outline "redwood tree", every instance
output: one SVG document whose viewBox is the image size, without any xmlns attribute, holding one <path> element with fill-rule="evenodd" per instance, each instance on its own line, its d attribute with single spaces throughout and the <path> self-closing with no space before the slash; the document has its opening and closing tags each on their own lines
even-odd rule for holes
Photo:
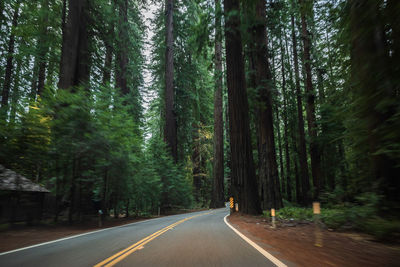
<svg viewBox="0 0 400 267">
<path fill-rule="evenodd" d="M 307 24 L 307 18 L 310 17 L 312 10 L 312 0 L 300 0 L 300 3 L 302 31 L 304 64 L 306 76 L 305 86 L 306 88 L 306 102 L 307 120 L 308 130 L 310 138 L 310 145 L 311 165 L 314 189 L 314 198 L 317 199 L 319 198 L 320 185 L 321 169 L 320 156 L 318 148 L 317 139 L 317 130 L 315 110 L 315 91 L 313 87 L 312 79 L 311 66 L 311 39 Z"/>
<path fill-rule="evenodd" d="M 252 59 L 254 68 L 254 85 L 257 91 L 257 112 L 258 134 L 259 179 L 262 193 L 263 208 L 279 208 L 283 207 L 280 187 L 276 154 L 273 119 L 272 92 L 272 77 L 268 62 L 268 53 L 266 29 L 266 12 L 265 1 L 261 0 L 257 0 L 254 5 L 249 4 L 247 15 L 251 21 L 251 39 L 250 43 Z M 282 157 L 281 158 L 282 174 L 283 176 L 283 170 Z M 278 129 L 278 136 L 280 134 Z"/>
<path fill-rule="evenodd" d="M 64 25 L 60 70 L 59 88 L 63 89 L 72 90 L 74 86 L 83 85 L 87 87 L 90 71 L 89 65 L 90 58 L 89 49 L 88 20 L 89 22 L 88 1 L 86 0 L 69 0 L 68 3 L 69 6 L 67 20 Z M 72 223 L 74 210 L 76 208 L 80 209 L 80 205 L 75 205 L 77 180 L 81 170 L 81 162 L 75 154 L 72 160 L 72 172 L 68 196 L 70 201 L 68 219 L 69 217 L 69 223 Z"/>
<path fill-rule="evenodd" d="M 6 113 L 7 111 L 8 100 L 10 91 L 11 81 L 11 77 L 13 69 L 14 50 L 15 46 L 15 28 L 17 27 L 19 14 L 20 1 L 17 1 L 14 8 L 12 22 L 12 27 L 10 33 L 10 37 L 8 43 L 8 47 L 7 60 L 3 87 L 2 96 L 1 107 L 3 110 L 2 112 Z"/>
<path fill-rule="evenodd" d="M 118 3 L 119 18 L 118 33 L 118 45 L 116 59 L 116 85 L 120 90 L 122 95 L 126 96 L 130 91 L 128 87 L 127 80 L 128 55 L 128 29 L 127 31 L 128 23 L 127 13 L 128 11 L 128 0 L 119 0 Z"/>
<path fill-rule="evenodd" d="M 261 214 L 260 201 L 258 195 L 250 136 L 248 105 L 244 67 L 244 60 L 242 52 L 241 21 L 240 17 L 239 0 L 224 0 L 225 14 L 225 38 L 228 94 L 229 114 L 230 147 L 231 151 L 231 189 L 232 193 L 239 204 L 239 208 L 243 213 L 254 214 Z"/>
<path fill-rule="evenodd" d="M 74 86 L 88 82 L 89 78 L 89 57 L 90 59 L 88 48 L 88 4 L 87 0 L 69 0 L 68 3 L 69 6 L 67 19 L 64 30 L 62 47 L 60 69 L 59 87 L 62 89 L 67 89 Z"/>
<path fill-rule="evenodd" d="M 300 79 L 298 58 L 297 47 L 297 39 L 295 29 L 295 25 L 294 16 L 292 13 L 291 18 L 292 35 L 293 49 L 293 55 L 295 78 L 295 91 L 297 102 L 297 114 L 298 128 L 299 152 L 300 174 L 300 181 L 301 187 L 296 182 L 296 196 L 297 202 L 305 204 L 308 203 L 310 198 L 309 194 L 310 186 L 309 184 L 308 167 L 306 149 L 305 135 L 304 128 L 303 107 L 302 100 L 302 94 L 300 86 Z"/>
<path fill-rule="evenodd" d="M 165 23 L 166 33 L 165 44 L 166 42 L 165 63 L 165 122 L 164 137 L 167 144 L 171 152 L 171 154 L 175 162 L 177 161 L 177 126 L 175 113 L 174 108 L 174 73 L 173 50 L 174 39 L 173 36 L 173 18 L 174 0 L 166 0 L 165 5 L 165 10 L 166 18 Z"/>
<path fill-rule="evenodd" d="M 212 208 L 224 207 L 224 161 L 223 118 L 222 87 L 223 89 L 222 78 L 222 40 L 221 17 L 221 7 L 220 0 L 215 0 L 215 72 L 215 78 L 214 107 L 214 151 L 213 174 L 213 191 L 210 206 Z"/>
</svg>

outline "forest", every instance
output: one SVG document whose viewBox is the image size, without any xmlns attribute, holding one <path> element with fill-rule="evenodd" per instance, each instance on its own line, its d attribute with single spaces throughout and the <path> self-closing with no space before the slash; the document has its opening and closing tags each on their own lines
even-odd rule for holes
<svg viewBox="0 0 400 267">
<path fill-rule="evenodd" d="M 0 114 L 0 163 L 50 190 L 54 206 L 52 217 L 56 220 L 79 221 L 100 209 L 108 216 L 165 214 L 178 209 L 221 208 L 232 195 L 242 213 L 257 215 L 274 208 L 293 217 L 311 207 L 312 201 L 320 201 L 326 215 L 326 223 L 333 225 L 351 224 L 363 230 L 381 233 L 400 229 L 400 1 L 396 0 L 135 0 L 2 0 L 0 4 L 0 84 L 2 92 Z"/>
</svg>

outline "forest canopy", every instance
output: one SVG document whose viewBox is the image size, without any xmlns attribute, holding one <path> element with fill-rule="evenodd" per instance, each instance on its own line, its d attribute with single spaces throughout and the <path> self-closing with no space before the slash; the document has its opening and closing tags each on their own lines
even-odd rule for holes
<svg viewBox="0 0 400 267">
<path fill-rule="evenodd" d="M 259 214 L 272 208 L 309 207 L 313 201 L 320 201 L 324 207 L 341 208 L 368 207 L 370 216 L 391 221 L 399 219 L 400 127 L 400 0 L 175 0 L 155 1 L 145 0 L 5 0 L 0 2 L 0 84 L 1 88 L 0 127 L 0 163 L 49 189 L 54 200 L 54 219 L 81 220 L 83 215 L 94 214 L 100 209 L 115 216 L 167 213 L 177 209 L 221 207 L 232 195 L 243 213 Z"/>
</svg>

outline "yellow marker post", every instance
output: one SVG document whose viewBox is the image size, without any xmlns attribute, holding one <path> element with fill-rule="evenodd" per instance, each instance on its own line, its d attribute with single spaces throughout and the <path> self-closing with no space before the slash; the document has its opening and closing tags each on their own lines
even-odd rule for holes
<svg viewBox="0 0 400 267">
<path fill-rule="evenodd" d="M 320 227 L 320 212 L 321 214 L 320 203 L 318 202 L 313 202 L 314 224 L 315 222 L 315 243 L 314 245 L 318 247 L 322 247 L 323 245 L 322 233 Z"/>
<path fill-rule="evenodd" d="M 234 205 L 234 201 L 233 197 L 230 197 L 230 214 L 234 213 L 233 212 Z"/>
<path fill-rule="evenodd" d="M 275 219 L 275 210 L 273 207 L 271 210 L 272 224 L 271 228 L 276 228 Z"/>
</svg>

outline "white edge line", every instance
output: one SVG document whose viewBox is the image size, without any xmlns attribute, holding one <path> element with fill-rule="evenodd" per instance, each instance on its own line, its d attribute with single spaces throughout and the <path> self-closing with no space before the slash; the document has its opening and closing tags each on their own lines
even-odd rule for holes
<svg viewBox="0 0 400 267">
<path fill-rule="evenodd" d="M 224 218 L 224 220 L 225 224 L 229 227 L 237 234 L 248 243 L 269 260 L 279 267 L 287 267 L 287 265 L 286 265 L 275 257 L 266 251 L 254 242 L 248 238 L 240 232 L 227 222 L 227 221 L 226 217 L 230 215 L 228 213 Z"/>
<path fill-rule="evenodd" d="M 166 216 L 162 217 L 154 218 L 137 222 L 130 223 L 112 227 L 110 227 L 103 229 L 84 233 L 76 235 L 71 236 L 67 236 L 67 237 L 54 240 L 29 246 L 13 250 L 0 253 L 0 257 L 1 256 L 8 254 L 37 247 L 45 245 L 62 241 L 79 237 L 91 234 L 97 233 L 115 228 L 120 228 L 125 227 L 130 225 L 142 223 L 150 221 L 164 218 L 170 216 Z M 197 212 L 193 212 L 191 213 L 196 213 Z M 176 214 L 179 215 L 183 215 L 181 214 Z M 189 214 L 191 214 L 190 213 L 186 213 Z"/>
</svg>

